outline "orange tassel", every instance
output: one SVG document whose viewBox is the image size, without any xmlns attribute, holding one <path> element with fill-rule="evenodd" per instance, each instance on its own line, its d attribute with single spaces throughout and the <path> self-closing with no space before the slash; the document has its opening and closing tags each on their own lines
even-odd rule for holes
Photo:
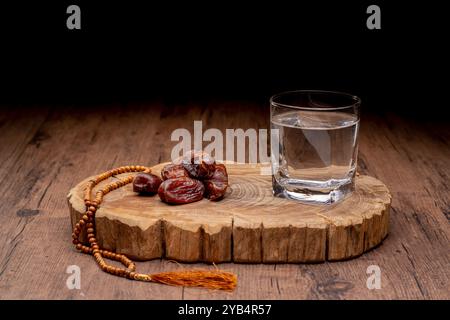
<svg viewBox="0 0 450 320">
<path fill-rule="evenodd" d="M 200 287 L 230 291 L 234 290 L 237 284 L 237 276 L 233 273 L 217 270 L 212 271 L 210 270 L 184 270 L 182 271 L 165 272 L 150 275 L 150 281 L 168 285 L 179 286 Z"/>
</svg>

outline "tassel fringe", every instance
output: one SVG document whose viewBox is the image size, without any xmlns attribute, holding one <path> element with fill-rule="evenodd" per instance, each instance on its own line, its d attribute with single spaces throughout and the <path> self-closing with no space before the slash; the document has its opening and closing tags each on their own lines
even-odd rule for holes
<svg viewBox="0 0 450 320">
<path fill-rule="evenodd" d="M 200 287 L 230 291 L 234 290 L 237 284 L 237 276 L 233 273 L 217 270 L 212 271 L 210 270 L 184 270 L 182 271 L 165 272 L 150 275 L 150 281 L 163 284 L 177 286 Z"/>
</svg>

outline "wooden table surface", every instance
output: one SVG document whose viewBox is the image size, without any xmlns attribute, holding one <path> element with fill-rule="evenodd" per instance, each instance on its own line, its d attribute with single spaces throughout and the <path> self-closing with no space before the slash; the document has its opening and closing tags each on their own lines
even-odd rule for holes
<svg viewBox="0 0 450 320">
<path fill-rule="evenodd" d="M 170 141 L 170 133 L 177 128 L 193 129 L 193 120 L 203 120 L 203 128 L 268 128 L 268 109 L 249 102 L 230 101 L 182 104 L 157 102 L 130 106 L 122 105 L 85 108 L 73 107 L 43 106 L 34 108 L 2 107 L 0 112 L 0 238 L 0 299 L 450 299 L 449 219 L 450 201 L 450 132 L 445 122 L 435 123 L 407 119 L 391 113 L 363 116 L 360 135 L 359 172 L 371 175 L 385 182 L 393 194 L 390 234 L 382 245 L 356 259 L 332 263 L 267 265 L 221 264 L 220 268 L 236 272 L 239 279 L 238 288 L 231 293 L 192 288 L 183 288 L 131 281 L 106 274 L 99 270 L 92 257 L 76 252 L 71 243 L 71 229 L 66 198 L 69 189 L 86 177 L 117 166 L 133 164 L 151 165 L 170 159 L 170 152 L 175 143 Z M 149 273 L 177 269 L 177 264 L 163 260 L 138 263 L 138 270 Z M 66 285 L 67 276 L 66 270 L 69 265 L 78 265 L 81 271 L 81 290 L 69 290 Z M 367 277 L 366 271 L 369 265 L 378 265 L 381 271 L 381 290 L 369 290 L 366 285 Z"/>
</svg>

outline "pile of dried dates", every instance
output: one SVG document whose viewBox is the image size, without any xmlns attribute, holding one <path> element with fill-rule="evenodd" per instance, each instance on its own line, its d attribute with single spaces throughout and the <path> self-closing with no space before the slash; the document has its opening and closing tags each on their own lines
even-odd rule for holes
<svg viewBox="0 0 450 320">
<path fill-rule="evenodd" d="M 228 186 L 228 177 L 226 169 L 223 164 L 217 164 L 212 156 L 204 152 L 198 152 L 190 151 L 184 156 L 179 158 L 172 163 L 165 166 L 161 172 L 161 178 L 153 174 L 145 173 L 140 173 L 135 176 L 133 183 L 133 191 L 143 195 L 150 195 L 158 193 L 161 200 L 170 204 L 185 204 L 201 200 L 204 197 L 214 201 L 222 199 Z"/>
</svg>

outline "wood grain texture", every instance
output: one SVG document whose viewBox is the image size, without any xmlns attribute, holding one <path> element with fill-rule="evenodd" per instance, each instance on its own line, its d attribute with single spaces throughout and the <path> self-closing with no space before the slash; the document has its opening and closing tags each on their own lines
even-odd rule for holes
<svg viewBox="0 0 450 320">
<path fill-rule="evenodd" d="M 100 272 L 92 257 L 75 252 L 70 241 L 70 224 L 67 212 L 67 190 L 85 178 L 107 169 L 132 163 L 137 163 L 150 166 L 170 159 L 170 151 L 176 142 L 170 142 L 170 133 L 177 128 L 186 128 L 192 132 L 194 120 L 202 120 L 204 129 L 249 128 L 269 128 L 267 107 L 243 101 L 179 104 L 156 102 L 144 105 L 129 105 L 93 106 L 90 110 L 66 107 L 43 107 L 22 111 L 16 107 L 0 109 L 0 214 L 2 219 L 0 233 L 0 299 L 450 299 L 449 258 L 448 246 L 450 238 L 449 212 L 450 150 L 450 131 L 447 123 L 416 121 L 389 113 L 377 115 L 362 114 L 358 170 L 361 174 L 373 176 L 386 184 L 393 196 L 390 218 L 389 235 L 380 246 L 356 259 L 338 262 L 313 264 L 245 264 L 223 263 L 220 268 L 238 274 L 239 286 L 233 293 L 227 293 L 191 288 L 178 288 L 126 280 Z M 164 260 L 155 260 L 136 263 L 139 271 L 150 273 L 179 269 L 179 265 Z M 71 265 L 78 265 L 81 270 L 81 290 L 69 290 L 66 285 L 67 269 Z M 381 270 L 381 290 L 368 290 L 366 268 L 371 265 L 378 265 Z M 291 237 L 303 237 L 300 227 Z M 205 267 L 204 264 L 193 264 L 188 267 Z M 211 239 L 211 245 L 220 240 Z"/>
<path fill-rule="evenodd" d="M 107 196 L 96 214 L 97 239 L 102 248 L 126 255 L 133 259 L 144 260 L 167 258 L 183 262 L 208 262 L 220 263 L 229 261 L 255 263 L 298 263 L 343 260 L 358 256 L 377 245 L 387 236 L 389 223 L 390 194 L 386 186 L 377 179 L 367 176 L 357 176 L 355 192 L 340 203 L 328 206 L 306 205 L 290 200 L 272 197 L 271 176 L 261 174 L 261 166 L 256 164 L 227 164 L 230 185 L 224 198 L 217 203 L 205 199 L 192 203 L 178 206 L 168 205 L 161 201 L 158 196 L 146 197 L 134 193 L 130 184 Z M 84 194 L 86 183 L 94 177 L 89 177 L 72 188 L 67 196 L 73 228 L 85 211 Z M 167 163 L 152 166 L 152 172 L 158 175 Z M 94 192 L 105 185 L 122 177 L 116 176 L 98 185 Z"/>
</svg>

